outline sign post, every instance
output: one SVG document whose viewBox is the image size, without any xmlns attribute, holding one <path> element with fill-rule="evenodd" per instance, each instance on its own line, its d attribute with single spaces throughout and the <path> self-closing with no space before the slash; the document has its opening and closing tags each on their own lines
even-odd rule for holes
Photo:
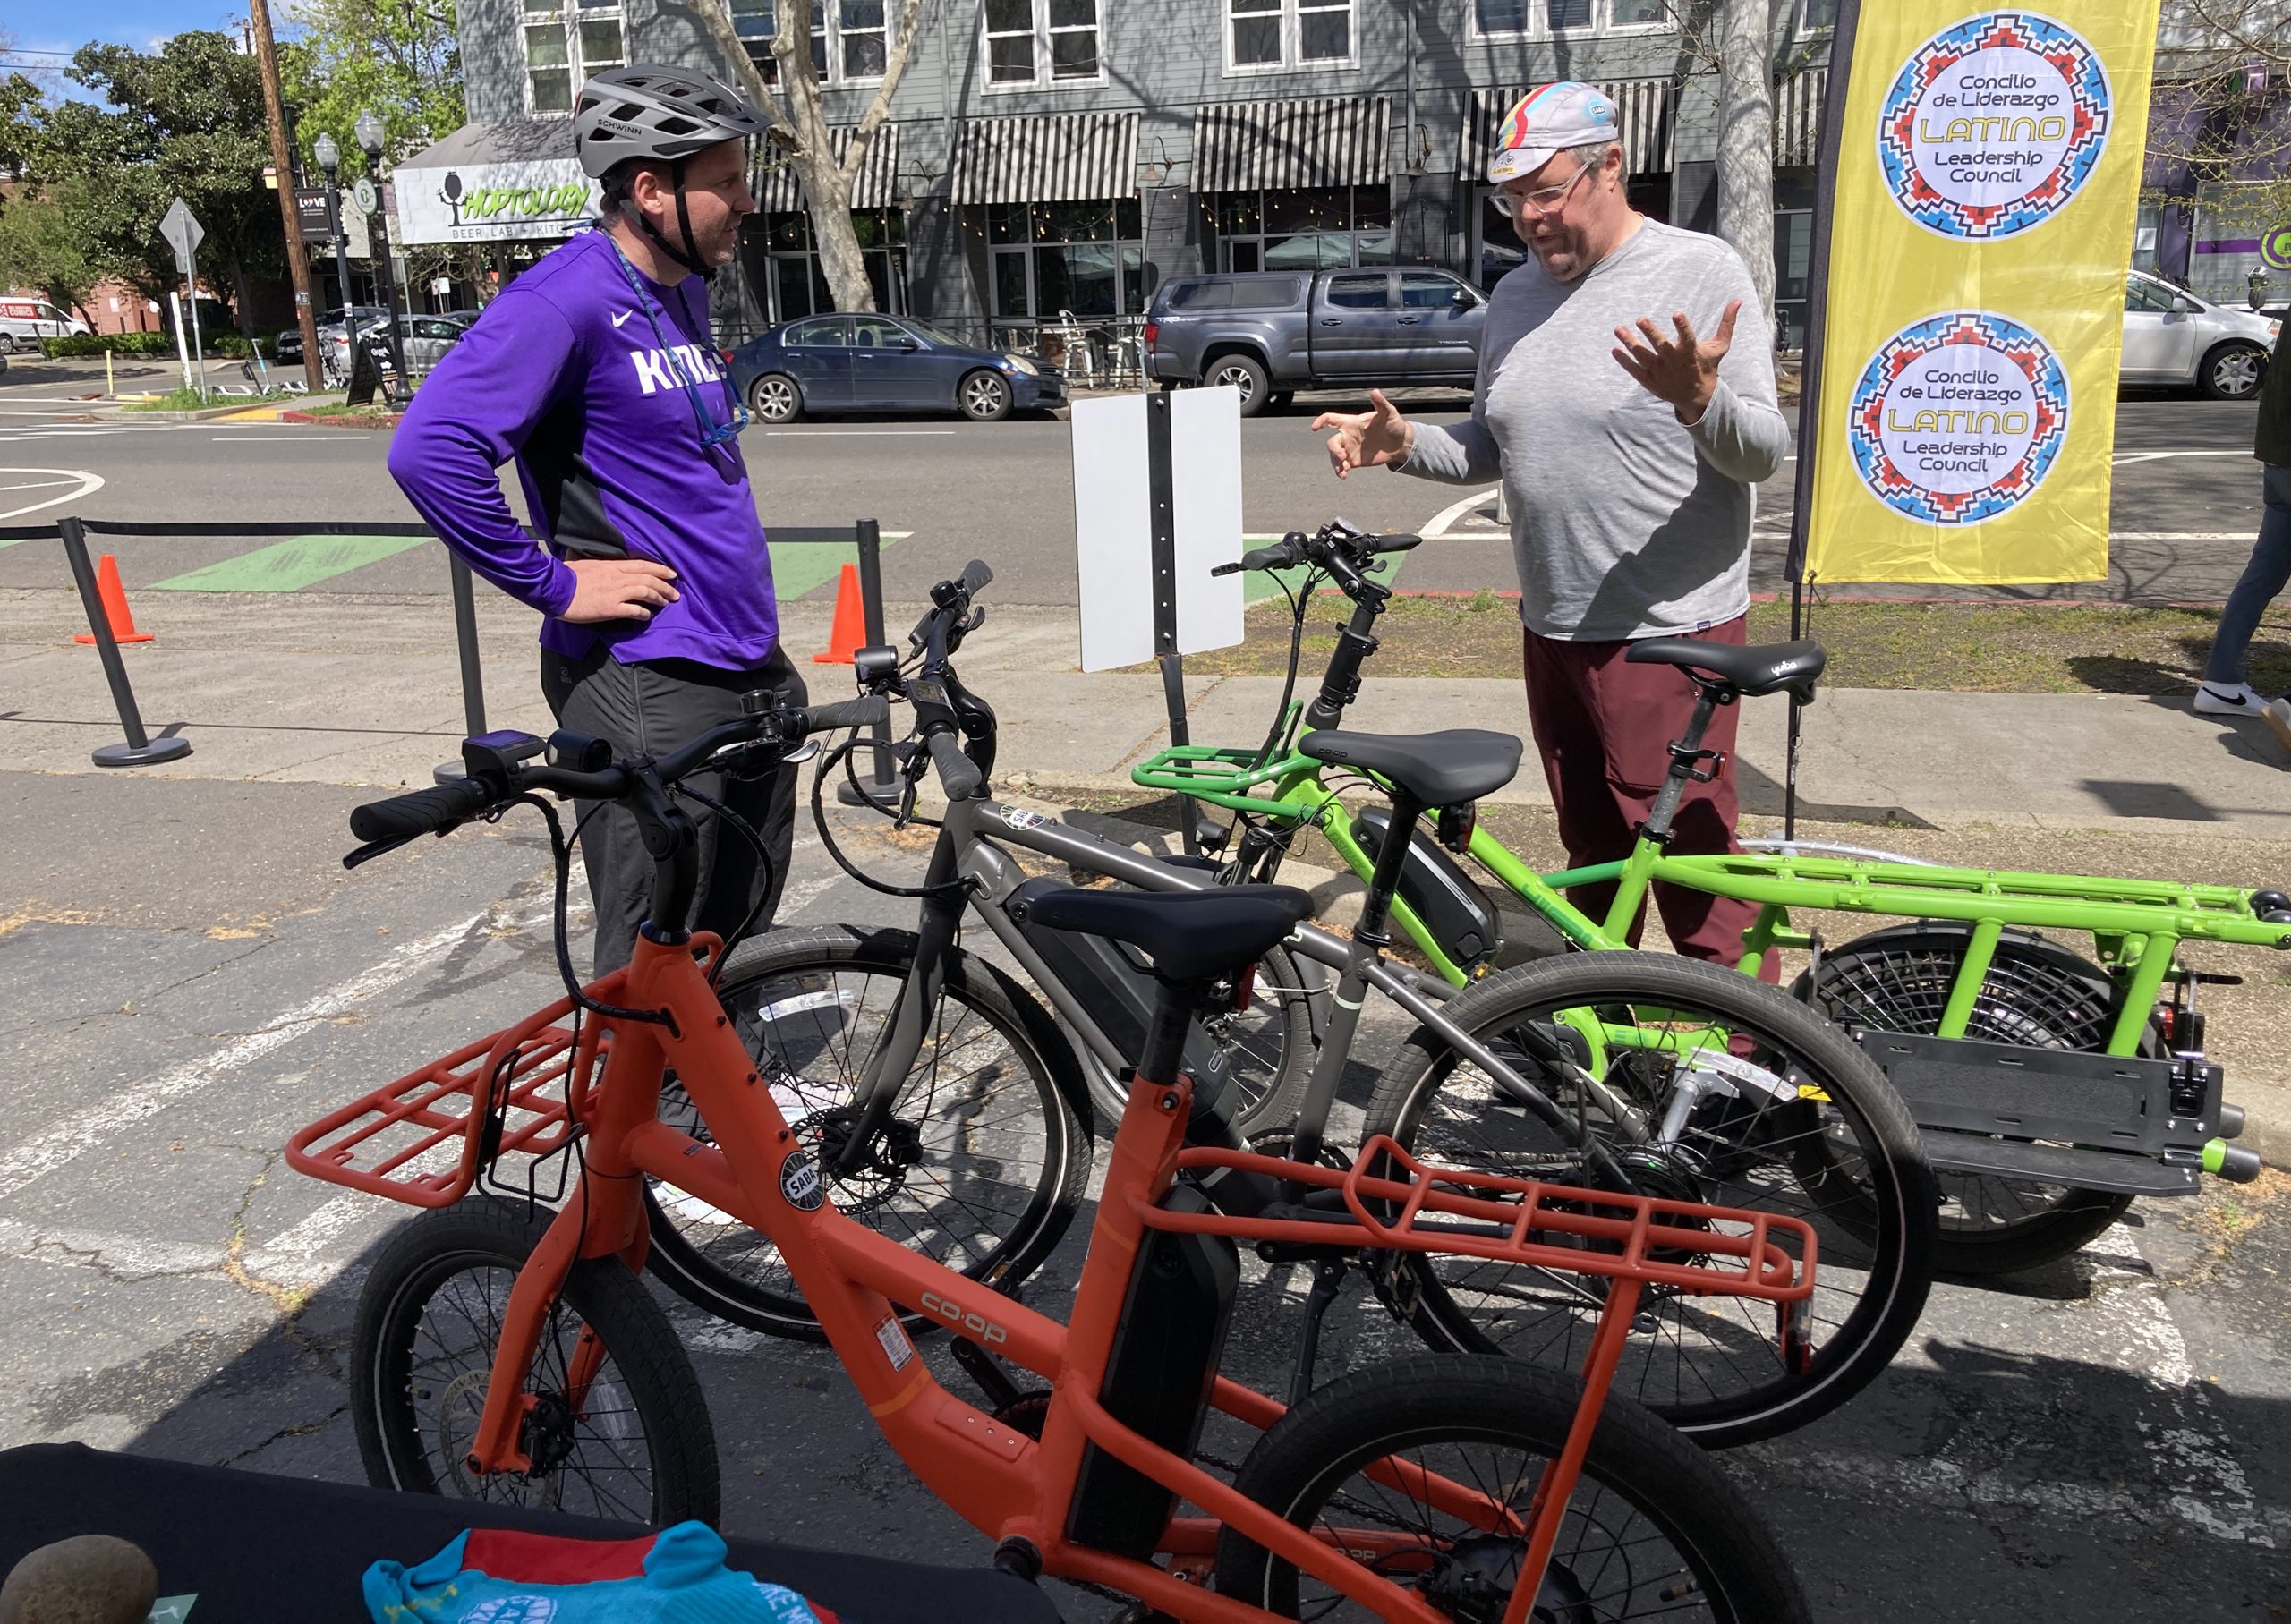
<svg viewBox="0 0 2291 1624">
<path fill-rule="evenodd" d="M 160 224 L 160 233 L 175 251 L 177 268 L 185 283 L 184 301 L 189 303 L 192 326 L 192 349 L 199 354 L 197 388 L 203 401 L 208 398 L 202 343 L 200 336 L 196 300 L 195 252 L 205 233 L 180 196 L 173 200 Z M 182 307 L 178 305 L 176 328 L 179 350 L 183 342 Z M 185 358 L 185 387 L 192 387 L 189 357 Z"/>
</svg>

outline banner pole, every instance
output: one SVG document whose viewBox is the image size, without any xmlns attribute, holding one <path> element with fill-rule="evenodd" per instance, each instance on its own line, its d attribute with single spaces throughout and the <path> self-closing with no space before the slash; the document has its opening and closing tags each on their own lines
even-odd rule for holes
<svg viewBox="0 0 2291 1624">
<path fill-rule="evenodd" d="M 1821 118 L 1809 268 L 1807 333 L 1802 354 L 1793 502 L 1786 567 L 1791 587 L 1791 638 L 1801 638 L 1810 523 L 1821 426 L 1820 387 L 1830 267 L 1831 236 L 1860 0 L 1840 0 L 1832 33 Z M 1793 700 L 1787 720 L 1784 824 L 1784 839 L 1794 839 L 1801 729 L 1800 707 Z"/>
<path fill-rule="evenodd" d="M 1174 747 L 1189 744 L 1182 677 L 1182 657 L 1178 649 L 1178 613 L 1175 554 L 1174 476 L 1171 420 L 1172 395 L 1166 383 L 1162 389 L 1146 394 L 1152 574 L 1155 658 L 1161 671 L 1171 742 Z M 1178 809 L 1183 848 L 1188 855 L 1197 855 L 1200 842 L 1194 800 L 1180 794 Z"/>
</svg>

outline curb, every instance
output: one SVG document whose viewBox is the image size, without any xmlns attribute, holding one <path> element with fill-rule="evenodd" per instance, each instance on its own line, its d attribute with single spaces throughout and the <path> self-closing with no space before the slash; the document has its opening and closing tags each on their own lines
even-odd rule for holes
<svg viewBox="0 0 2291 1624">
<path fill-rule="evenodd" d="M 368 418 L 321 417 L 306 412 L 281 411 L 277 421 L 319 427 L 367 429 L 380 428 L 394 428 L 403 421 L 403 413 L 379 413 Z"/>
</svg>

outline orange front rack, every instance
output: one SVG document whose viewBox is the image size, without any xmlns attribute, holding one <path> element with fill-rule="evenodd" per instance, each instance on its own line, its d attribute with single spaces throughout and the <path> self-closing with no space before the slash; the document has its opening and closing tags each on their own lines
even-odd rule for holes
<svg viewBox="0 0 2291 1624">
<path fill-rule="evenodd" d="M 574 1010 L 570 999 L 558 1001 L 510 1028 L 468 1045 L 324 1117 L 294 1135 L 285 1151 L 289 1166 L 310 1176 L 422 1207 L 446 1206 L 467 1194 L 482 1170 L 500 1156 L 517 1155 L 538 1161 L 565 1147 L 581 1114 L 598 1059 L 609 1047 L 602 1021 L 584 1022 L 576 1042 L 573 1030 L 557 1024 Z"/>
<path fill-rule="evenodd" d="M 1147 1228 L 1318 1246 L 1368 1245 L 1383 1248 L 1473 1256 L 1544 1269 L 1625 1279 L 1699 1295 L 1732 1295 L 1783 1302 L 1803 1301 L 1813 1291 L 1817 1242 L 1811 1225 L 1786 1215 L 1673 1200 L 1594 1191 L 1423 1163 L 1386 1135 L 1363 1145 L 1350 1169 L 1328 1168 L 1223 1149 L 1188 1148 L 1175 1158 L 1179 1170 L 1231 1168 L 1342 1193 L 1346 1213 L 1328 1213 L 1325 1220 L 1230 1217 L 1217 1212 L 1188 1213 L 1145 1204 L 1141 1218 Z M 1424 1221 L 1429 1214 L 1467 1220 L 1466 1226 Z M 1797 1243 L 1797 1256 L 1776 1241 L 1784 1237 Z"/>
</svg>

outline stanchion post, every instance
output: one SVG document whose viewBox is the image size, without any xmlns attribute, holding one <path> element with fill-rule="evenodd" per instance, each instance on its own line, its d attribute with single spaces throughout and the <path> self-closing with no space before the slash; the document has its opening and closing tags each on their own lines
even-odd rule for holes
<svg viewBox="0 0 2291 1624">
<path fill-rule="evenodd" d="M 94 763 L 106 768 L 158 764 L 180 759 L 192 752 L 190 741 L 178 735 L 153 739 L 147 734 L 100 597 L 81 520 L 67 516 L 57 522 L 57 531 L 76 581 L 112 697 L 126 735 L 124 744 L 102 745 L 91 753 Z"/>
<path fill-rule="evenodd" d="M 864 634 L 868 647 L 885 645 L 883 596 L 881 574 L 879 522 L 872 518 L 856 521 L 855 528 Z M 838 803 L 848 805 L 873 804 L 887 806 L 896 803 L 901 782 L 894 773 L 890 748 L 890 734 L 888 721 L 879 721 L 872 726 L 873 746 L 867 751 L 872 763 L 867 778 L 856 786 L 847 778 L 836 786 Z"/>
<path fill-rule="evenodd" d="M 474 615 L 473 580 L 464 557 L 448 548 L 449 570 L 467 736 L 476 736 L 487 731 L 481 659 Z M 464 763 L 459 758 L 436 766 L 432 775 L 438 783 L 456 782 L 468 775 Z"/>
</svg>

